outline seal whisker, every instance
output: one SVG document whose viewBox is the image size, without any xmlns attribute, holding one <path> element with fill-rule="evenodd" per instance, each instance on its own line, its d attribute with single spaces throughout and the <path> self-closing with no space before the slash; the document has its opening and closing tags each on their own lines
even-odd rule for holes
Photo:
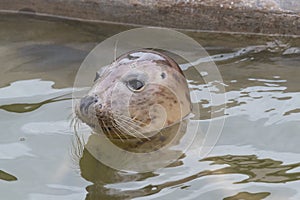
<svg viewBox="0 0 300 200">
<path fill-rule="evenodd" d="M 116 122 L 114 124 L 114 128 L 112 128 L 113 131 L 117 134 L 118 134 L 117 131 L 119 131 L 119 133 L 120 135 L 126 137 L 124 138 L 128 139 L 127 135 L 123 133 L 123 132 L 118 126 L 117 122 L 115 121 L 116 120 L 110 117 L 112 121 Z M 117 130 L 115 130 L 116 128 Z"/>
<path fill-rule="evenodd" d="M 76 118 L 78 117 L 74 116 L 74 118 L 73 116 L 70 122 L 70 127 L 74 127 L 76 122 Z"/>
<path fill-rule="evenodd" d="M 78 131 L 80 124 L 80 123 L 79 119 L 75 116 L 74 116 L 71 121 L 70 124 L 71 127 L 73 127 L 73 129 L 76 133 Z"/>
<path fill-rule="evenodd" d="M 148 140 L 150 140 L 150 138 L 146 136 L 140 131 L 139 131 L 135 129 L 138 128 L 141 129 L 142 128 L 141 126 L 136 124 L 132 122 L 131 118 L 128 117 L 123 115 L 121 117 L 120 115 L 118 119 L 123 120 L 123 121 L 125 124 L 126 125 L 138 134 L 142 136 L 144 138 Z M 137 122 L 142 123 L 144 122 L 139 121 Z M 133 126 L 137 127 L 136 128 L 134 128 Z M 145 123 L 143 124 L 147 125 L 149 124 L 145 124 Z M 128 118 L 127 120 L 126 117 Z M 122 118 L 123 116 L 124 118 Z"/>
<path fill-rule="evenodd" d="M 127 130 L 122 126 L 121 127 L 120 124 L 116 125 L 115 129 L 116 128 L 119 132 L 122 136 L 124 136 L 128 141 L 128 138 L 129 140 L 128 135 L 135 137 L 134 135 L 133 135 Z"/>
<path fill-rule="evenodd" d="M 137 130 L 133 127 L 130 125 L 134 125 L 140 128 L 138 125 L 134 124 L 131 122 L 121 118 L 119 118 L 119 120 L 123 120 L 123 122 L 119 121 L 117 122 L 127 125 L 130 129 L 131 127 L 131 131 L 132 130 L 139 135 L 148 140 L 150 140 L 150 139 L 139 131 Z"/>
<path fill-rule="evenodd" d="M 123 133 L 123 132 L 118 126 L 114 127 L 118 130 L 113 130 L 115 129 L 112 130 L 116 133 L 118 131 L 119 131 L 120 135 L 124 136 L 127 140 L 128 139 L 127 135 Z"/>
<path fill-rule="evenodd" d="M 105 128 L 106 132 L 108 133 L 110 137 L 112 137 L 111 132 L 111 131 L 105 122 L 106 121 L 101 120 L 102 123 L 104 128 Z M 122 138 L 119 134 L 119 133 L 114 130 L 113 131 L 118 137 L 122 142 L 124 142 Z"/>
<path fill-rule="evenodd" d="M 124 119 L 125 120 L 126 119 L 130 121 L 131 123 L 133 121 L 138 123 L 142 125 L 146 125 L 144 126 L 150 125 L 146 123 L 136 119 L 138 117 L 136 116 L 133 118 L 131 118 L 125 115 L 120 115 L 117 117 L 120 117 Z M 138 126 L 140 128 L 142 127 L 139 125 L 135 125 Z"/>
<path fill-rule="evenodd" d="M 122 122 L 115 119 L 117 127 L 119 126 L 119 129 L 121 132 L 124 132 L 124 130 L 127 134 L 136 138 L 137 138 L 135 134 L 134 134 L 127 129 L 125 129 L 127 128 L 123 126 L 128 124 L 122 123 Z M 121 128 L 123 131 L 120 130 Z"/>
<path fill-rule="evenodd" d="M 111 134 L 111 130 L 113 130 L 113 131 L 122 142 L 124 142 L 124 141 L 118 132 L 112 129 L 109 129 L 109 127 L 105 125 L 105 123 L 103 121 L 104 127 L 110 136 L 112 137 Z"/>
<path fill-rule="evenodd" d="M 113 132 L 117 135 L 120 140 L 124 143 L 124 141 L 120 135 L 116 130 L 112 129 Z M 122 135 L 123 135 L 123 134 L 122 133 Z"/>
<path fill-rule="evenodd" d="M 133 127 L 129 126 L 126 122 L 121 122 L 123 121 L 116 120 L 116 122 L 120 129 L 124 130 L 122 131 L 124 132 L 131 136 L 140 140 L 135 133 L 131 132 L 134 131 L 138 134 L 138 130 L 137 132 Z"/>
<path fill-rule="evenodd" d="M 128 117 L 124 115 L 121 115 L 116 118 L 119 119 L 120 119 L 129 123 L 133 125 L 138 128 L 141 128 L 141 126 L 133 122 L 141 123 L 143 122 L 137 121 L 133 121 L 132 118 Z"/>
<path fill-rule="evenodd" d="M 77 131 L 79 130 L 80 123 L 78 119 L 75 119 L 74 130 Z"/>
<path fill-rule="evenodd" d="M 107 131 L 106 132 L 110 135 L 108 136 L 111 136 L 110 132 L 107 127 L 107 126 L 103 120 L 98 120 L 98 124 L 99 124 L 103 132 Z M 104 129 L 106 130 L 103 130 Z"/>
</svg>

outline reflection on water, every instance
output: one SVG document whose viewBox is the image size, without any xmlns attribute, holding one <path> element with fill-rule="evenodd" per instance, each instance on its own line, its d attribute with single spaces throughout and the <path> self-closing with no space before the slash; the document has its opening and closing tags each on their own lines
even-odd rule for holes
<svg viewBox="0 0 300 200">
<path fill-rule="evenodd" d="M 0 171 L 0 178 L 1 180 L 10 181 L 15 181 L 18 179 L 16 177 L 1 170 Z"/>
<path fill-rule="evenodd" d="M 220 139 L 215 147 L 206 158 L 200 159 L 199 148 L 194 146 L 176 161 L 167 167 L 144 173 L 138 173 L 115 170 L 101 163 L 83 146 L 79 143 L 72 144 L 74 132 L 70 126 L 71 102 L 65 95 L 71 92 L 75 73 L 84 58 L 94 45 L 111 35 L 132 27 L 104 24 L 98 25 L 65 21 L 28 17 L 3 15 L 0 19 L 0 58 L 2 72 L 0 82 L 0 189 L 1 197 L 14 200 L 25 199 L 87 199 L 91 200 L 106 199 L 229 199 L 300 199 L 300 151 L 299 147 L 300 135 L 300 93 L 299 82 L 300 42 L 299 38 L 271 37 L 240 35 L 188 33 L 207 49 L 217 64 L 224 80 L 226 91 L 226 121 Z M 210 119 L 212 107 L 221 109 L 223 105 L 212 103 L 211 96 L 218 98 L 218 91 L 214 83 L 199 82 L 192 68 L 183 61 L 182 66 L 193 94 L 193 103 L 200 105 L 201 113 L 194 120 L 200 123 L 202 131 L 208 130 L 209 121 L 218 119 Z M 90 130 L 83 125 L 77 130 L 89 134 Z M 194 62 L 206 63 L 208 59 L 201 59 Z M 208 72 L 202 71 L 201 75 L 206 76 Z"/>
<path fill-rule="evenodd" d="M 300 163 L 291 164 L 287 165 L 283 165 L 281 161 L 277 161 L 270 159 L 258 159 L 256 155 L 243 156 L 225 155 L 227 156 L 209 157 L 202 160 L 203 161 L 212 161 L 211 165 L 216 164 L 226 164 L 230 166 L 216 170 L 210 172 L 211 175 L 226 174 L 244 174 L 250 177 L 244 180 L 235 183 L 261 182 L 270 183 L 283 183 L 300 180 L 300 172 L 294 173 L 290 173 L 287 171 L 300 167 Z"/>
<path fill-rule="evenodd" d="M 264 199 L 270 195 L 270 193 L 265 192 L 257 193 L 241 192 L 233 196 L 224 198 L 224 200 L 239 200 L 243 199 L 244 200 L 248 199 L 255 200 L 260 200 Z"/>
<path fill-rule="evenodd" d="M 263 159 L 259 159 L 254 155 L 229 155 L 213 157 L 208 157 L 204 159 L 200 160 L 200 162 L 210 162 L 210 165 L 228 165 L 225 167 L 214 170 L 201 170 L 197 173 L 173 181 L 165 182 L 161 184 L 149 184 L 134 190 L 126 190 L 107 187 L 109 184 L 118 183 L 140 182 L 160 175 L 154 172 L 133 174 L 119 171 L 111 168 L 101 163 L 91 155 L 87 149 L 84 149 L 80 159 L 80 168 L 82 177 L 94 184 L 87 187 L 88 194 L 87 199 L 129 199 L 156 194 L 165 189 L 182 185 L 191 181 L 207 177 L 208 176 L 218 176 L 234 174 L 245 175 L 249 178 L 232 183 L 235 184 L 244 184 L 253 182 L 272 183 L 285 183 L 300 180 L 300 172 L 288 172 L 299 167 L 300 167 L 300 163 L 284 165 L 282 161 L 273 160 L 269 158 Z M 262 199 L 270 195 L 270 192 L 253 193 L 241 192 L 236 195 L 224 198 L 225 199 Z M 178 161 L 179 165 L 169 166 L 170 170 L 184 164 Z"/>
<path fill-rule="evenodd" d="M 82 177 L 94 184 L 88 186 L 87 189 L 88 194 L 86 199 L 131 199 L 135 197 L 143 196 L 151 193 L 151 188 L 143 188 L 139 190 L 124 191 L 121 189 L 114 189 L 105 186 L 108 184 L 119 183 L 123 183 L 135 181 L 142 181 L 146 179 L 152 177 L 159 175 L 151 172 L 140 174 L 142 173 L 134 174 L 126 173 L 115 170 L 103 164 L 96 159 L 85 149 L 83 152 L 83 156 L 80 160 L 80 168 Z"/>
<path fill-rule="evenodd" d="M 31 112 L 37 109 L 46 104 L 51 103 L 57 102 L 60 101 L 70 100 L 71 98 L 60 99 L 56 99 L 60 97 L 56 97 L 51 99 L 49 99 L 38 103 L 34 103 L 28 104 L 30 103 L 16 104 L 4 105 L 0 106 L 0 109 L 2 109 L 9 112 L 14 112 L 18 113 Z"/>
</svg>

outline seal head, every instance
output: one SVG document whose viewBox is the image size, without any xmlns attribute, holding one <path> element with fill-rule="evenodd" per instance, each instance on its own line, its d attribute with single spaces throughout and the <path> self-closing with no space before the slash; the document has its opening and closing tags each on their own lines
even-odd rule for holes
<svg viewBox="0 0 300 200">
<path fill-rule="evenodd" d="M 145 138 L 151 137 L 153 133 L 170 126 L 179 122 L 191 112 L 191 104 L 189 91 L 187 82 L 181 70 L 176 62 L 169 57 L 159 52 L 151 50 L 139 50 L 127 53 L 121 56 L 110 65 L 102 69 L 97 75 L 94 84 L 86 96 L 76 103 L 75 108 L 75 112 L 79 119 L 93 128 L 95 132 L 103 132 L 109 137 L 122 139 L 134 137 Z"/>
</svg>

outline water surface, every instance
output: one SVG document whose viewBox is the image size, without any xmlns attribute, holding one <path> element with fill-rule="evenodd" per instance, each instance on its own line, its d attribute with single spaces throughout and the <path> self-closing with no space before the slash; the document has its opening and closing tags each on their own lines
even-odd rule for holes
<svg viewBox="0 0 300 200">
<path fill-rule="evenodd" d="M 148 173 L 131 173 L 114 170 L 97 161 L 86 149 L 82 150 L 74 140 L 74 131 L 70 125 L 72 109 L 72 102 L 69 95 L 72 91 L 75 75 L 81 63 L 94 46 L 108 37 L 133 27 L 116 25 L 83 23 L 43 18 L 9 15 L 0 15 L 0 61 L 1 65 L 0 94 L 0 198 L 13 200 L 26 199 L 30 200 L 41 199 L 90 199 L 224 199 L 228 200 L 239 199 L 300 199 L 300 151 L 299 147 L 300 135 L 300 89 L 299 85 L 300 67 L 300 40 L 296 38 L 202 33 L 187 33 L 205 47 L 215 61 L 222 75 L 226 91 L 225 125 L 217 144 L 206 158 L 198 157 L 197 151 L 191 151 L 171 166 Z M 211 108 L 218 105 L 213 105 L 209 95 L 218 96 L 218 91 L 207 94 L 205 88 L 213 86 L 198 82 L 198 77 L 193 77 L 193 70 L 182 65 L 194 94 L 193 102 L 201 106 L 201 115 L 198 120 L 204 128 L 212 120 L 219 120 L 209 118 Z"/>
</svg>

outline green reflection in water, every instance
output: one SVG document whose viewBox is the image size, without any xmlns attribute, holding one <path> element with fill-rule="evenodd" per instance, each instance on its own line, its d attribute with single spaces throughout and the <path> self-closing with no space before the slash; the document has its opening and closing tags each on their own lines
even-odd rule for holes
<svg viewBox="0 0 300 200">
<path fill-rule="evenodd" d="M 83 149 L 82 156 L 79 162 L 82 177 L 89 181 L 94 183 L 86 188 L 88 193 L 85 200 L 96 200 L 100 199 L 115 200 L 120 200 L 131 199 L 135 197 L 146 196 L 150 192 L 145 192 L 144 189 L 127 191 L 123 191 L 106 187 L 106 184 L 119 183 L 134 181 L 141 181 L 151 177 L 157 176 L 158 175 L 151 172 L 145 173 L 131 174 L 119 171 L 111 168 L 107 166 L 100 162 L 91 155 L 87 149 Z"/>
<path fill-rule="evenodd" d="M 10 181 L 15 181 L 18 179 L 16 177 L 1 170 L 0 171 L 0 178 L 1 180 Z"/>
<path fill-rule="evenodd" d="M 284 162 L 273 160 L 268 158 L 264 159 L 259 159 L 254 155 L 239 156 L 231 155 L 227 155 L 225 156 L 211 157 L 200 160 L 203 161 L 213 161 L 210 165 L 219 164 L 226 164 L 230 166 L 218 170 L 210 171 L 210 175 L 225 174 L 240 174 L 247 175 L 249 178 L 236 183 L 262 182 L 267 183 L 283 183 L 300 180 L 300 172 L 292 173 L 288 173 L 287 171 L 300 167 L 300 163 L 285 165 L 281 164 Z"/>
<path fill-rule="evenodd" d="M 205 170 L 183 178 L 174 181 L 164 182 L 156 185 L 150 184 L 135 190 L 125 190 L 110 188 L 107 184 L 134 182 L 145 180 L 160 175 L 154 172 L 131 174 L 115 170 L 101 163 L 90 154 L 87 149 L 84 149 L 81 155 L 80 162 L 81 176 L 92 183 L 94 183 L 86 188 L 88 193 L 85 200 L 107 199 L 110 200 L 121 200 L 147 196 L 155 194 L 166 188 L 178 187 L 191 181 L 212 175 L 237 174 L 248 175 L 246 176 L 250 177 L 237 183 L 242 184 L 252 182 L 283 183 L 300 180 L 300 173 L 288 173 L 287 171 L 294 169 L 300 166 L 300 163 L 295 164 L 283 165 L 282 162 L 270 159 L 259 159 L 254 155 L 229 155 L 214 157 L 210 157 L 200 160 L 201 162 L 206 161 L 212 161 L 211 165 L 223 164 L 230 165 L 223 168 L 215 170 Z M 225 200 L 244 199 L 250 199 L 257 200 L 262 199 L 270 195 L 270 192 L 251 193 L 245 192 L 241 192 L 231 197 L 226 197 Z M 170 168 L 175 168 L 180 165 L 183 165 L 183 161 L 179 160 L 176 165 L 167 166 Z"/>
<path fill-rule="evenodd" d="M 297 109 L 291 110 L 287 112 L 284 113 L 284 117 L 285 116 L 296 113 L 300 113 L 300 109 L 299 108 Z"/>
<path fill-rule="evenodd" d="M 60 97 L 54 97 L 56 98 L 49 99 L 41 102 L 35 103 L 20 103 L 5 105 L 0 106 L 0 109 L 2 109 L 9 112 L 21 113 L 30 112 L 35 110 L 46 104 L 51 103 L 67 100 L 71 100 L 71 98 L 56 99 Z"/>
<path fill-rule="evenodd" d="M 271 194 L 267 192 L 255 193 L 241 192 L 233 196 L 224 198 L 223 200 L 261 200 L 269 196 Z"/>
</svg>

